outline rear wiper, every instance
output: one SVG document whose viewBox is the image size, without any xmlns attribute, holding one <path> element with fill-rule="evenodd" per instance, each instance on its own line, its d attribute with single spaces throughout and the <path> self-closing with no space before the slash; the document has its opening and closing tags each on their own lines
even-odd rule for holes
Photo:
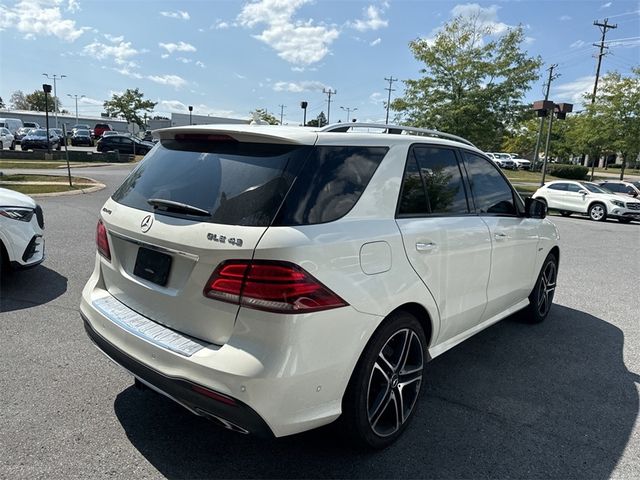
<svg viewBox="0 0 640 480">
<path fill-rule="evenodd" d="M 147 199 L 147 203 L 151 205 L 156 208 L 166 211 L 177 211 L 193 215 L 204 216 L 211 216 L 211 212 L 200 208 L 183 203 L 164 199 L 155 198 Z"/>
</svg>

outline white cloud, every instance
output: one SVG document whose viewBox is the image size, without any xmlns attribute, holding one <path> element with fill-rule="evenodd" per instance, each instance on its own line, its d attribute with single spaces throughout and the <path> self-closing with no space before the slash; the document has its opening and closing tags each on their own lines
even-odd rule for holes
<svg viewBox="0 0 640 480">
<path fill-rule="evenodd" d="M 138 50 L 132 46 L 131 42 L 120 41 L 119 43 L 110 45 L 95 41 L 93 43 L 86 45 L 83 49 L 83 54 L 91 56 L 100 60 L 111 58 L 119 65 L 128 65 L 130 68 L 136 65 L 128 59 L 143 52 L 142 50 Z"/>
<path fill-rule="evenodd" d="M 593 88 L 595 80 L 595 76 L 590 75 L 577 78 L 577 79 L 571 82 L 555 85 L 552 84 L 552 98 L 557 102 L 568 101 L 577 104 L 581 104 L 585 102 L 584 93 L 591 92 Z"/>
<path fill-rule="evenodd" d="M 160 14 L 161 15 L 165 17 L 178 19 L 185 20 L 189 20 L 190 16 L 188 12 L 179 10 L 177 11 L 161 11 Z"/>
<path fill-rule="evenodd" d="M 563 15 L 560 17 L 560 21 L 568 21 L 572 19 L 572 17 L 568 15 Z"/>
<path fill-rule="evenodd" d="M 369 45 L 371 46 L 375 46 L 380 44 L 382 40 L 378 36 L 378 38 L 371 42 L 370 43 Z"/>
<path fill-rule="evenodd" d="M 585 45 L 587 43 L 582 40 L 579 39 L 571 44 L 570 47 L 571 48 L 579 48 Z"/>
<path fill-rule="evenodd" d="M 285 91 L 294 93 L 298 93 L 306 91 L 320 91 L 325 88 L 329 88 L 321 82 L 317 81 L 286 82 L 281 81 L 277 82 L 273 85 L 273 91 Z"/>
<path fill-rule="evenodd" d="M 104 37 L 108 40 L 115 43 L 119 43 L 123 41 L 124 40 L 124 36 L 116 36 L 109 34 L 104 34 Z"/>
<path fill-rule="evenodd" d="M 383 102 L 384 102 L 384 98 L 382 94 L 378 92 L 373 92 L 369 97 L 370 102 L 373 104 L 378 105 Z"/>
<path fill-rule="evenodd" d="M 161 54 L 161 58 L 164 59 L 168 58 L 170 55 L 168 54 Z"/>
<path fill-rule="evenodd" d="M 177 57 L 176 60 L 181 62 L 185 64 L 188 64 L 193 62 L 193 60 L 185 58 L 186 57 Z"/>
<path fill-rule="evenodd" d="M 67 10 L 73 13 L 77 12 L 81 10 L 78 0 L 68 0 L 67 5 Z"/>
<path fill-rule="evenodd" d="M 361 32 L 369 30 L 376 30 L 388 26 L 388 21 L 381 18 L 381 14 L 385 12 L 373 5 L 369 5 L 364 11 L 364 18 L 351 23 L 350 26 Z"/>
<path fill-rule="evenodd" d="M 600 9 L 602 9 L 609 8 L 612 4 L 612 2 L 608 2 L 606 3 L 602 5 L 601 5 Z"/>
<path fill-rule="evenodd" d="M 83 104 L 98 106 L 102 106 L 104 102 L 105 101 L 95 99 L 88 97 L 81 97 L 83 98 L 78 98 L 78 103 Z"/>
<path fill-rule="evenodd" d="M 527 45 L 529 45 L 535 42 L 535 38 L 530 36 L 526 36 L 524 39 L 524 43 Z"/>
<path fill-rule="evenodd" d="M 215 24 L 210 27 L 213 29 L 227 29 L 231 26 L 228 22 L 220 20 L 217 20 Z"/>
<path fill-rule="evenodd" d="M 337 28 L 324 25 L 316 25 L 312 19 L 304 21 L 291 18 L 299 8 L 312 0 L 258 0 L 247 4 L 243 8 L 237 18 L 240 25 L 246 28 L 253 28 L 261 24 L 266 24 L 266 28 L 258 35 L 254 35 L 255 38 L 265 43 L 278 52 L 278 56 L 288 62 L 298 65 L 309 65 L 319 61 L 329 54 L 329 47 L 338 37 L 340 33 Z"/>
<path fill-rule="evenodd" d="M 499 7 L 495 5 L 485 8 L 476 3 L 456 5 L 451 11 L 453 17 L 462 16 L 460 17 L 471 18 L 476 17 L 478 22 L 481 26 L 489 28 L 493 35 L 499 35 L 504 33 L 511 27 L 504 23 L 498 21 L 498 16 L 497 14 Z"/>
<path fill-rule="evenodd" d="M 206 68 L 205 64 L 204 63 L 200 61 L 196 61 L 195 65 L 202 68 Z"/>
<path fill-rule="evenodd" d="M 194 52 L 198 50 L 192 45 L 181 41 L 177 43 L 159 43 L 158 45 L 163 48 L 169 53 L 173 53 L 177 51 L 184 52 Z"/>
<path fill-rule="evenodd" d="M 13 28 L 24 34 L 26 38 L 33 38 L 40 35 L 49 36 L 54 36 L 66 41 L 72 42 L 78 39 L 90 27 L 77 27 L 75 21 L 63 18 L 60 8 L 60 1 L 35 0 L 21 0 L 12 7 L 0 5 L 0 30 Z"/>
<path fill-rule="evenodd" d="M 234 76 L 239 79 L 246 79 L 246 76 L 242 75 L 238 73 L 234 72 Z"/>
<path fill-rule="evenodd" d="M 184 113 L 188 112 L 188 106 L 182 102 L 177 100 L 164 100 L 158 99 L 158 103 L 154 110 L 161 113 Z M 230 110 L 222 110 L 213 108 L 204 104 L 200 104 L 196 105 L 193 105 L 193 115 L 209 115 L 219 117 L 230 117 L 234 115 L 234 111 Z"/>
<path fill-rule="evenodd" d="M 156 76 L 152 75 L 147 76 L 146 78 L 156 83 L 164 85 L 169 85 L 175 87 L 176 89 L 185 86 L 188 82 L 180 76 L 167 74 L 165 75 L 160 75 Z"/>
<path fill-rule="evenodd" d="M 122 68 L 118 69 L 119 68 L 114 68 L 113 70 L 122 75 L 132 78 L 138 79 L 142 79 L 143 77 L 142 75 L 136 72 L 131 71 L 126 68 Z"/>
</svg>

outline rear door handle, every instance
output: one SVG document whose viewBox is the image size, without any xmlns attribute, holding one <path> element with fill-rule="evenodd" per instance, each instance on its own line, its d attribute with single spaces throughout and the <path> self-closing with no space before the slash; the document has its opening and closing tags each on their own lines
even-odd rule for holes
<svg viewBox="0 0 640 480">
<path fill-rule="evenodd" d="M 436 247 L 437 246 L 435 243 L 431 242 L 427 243 L 420 242 L 416 243 L 416 250 L 419 251 L 433 251 Z"/>
<path fill-rule="evenodd" d="M 495 233 L 494 236 L 495 239 L 498 240 L 506 240 L 509 238 L 507 234 L 503 233 Z"/>
</svg>

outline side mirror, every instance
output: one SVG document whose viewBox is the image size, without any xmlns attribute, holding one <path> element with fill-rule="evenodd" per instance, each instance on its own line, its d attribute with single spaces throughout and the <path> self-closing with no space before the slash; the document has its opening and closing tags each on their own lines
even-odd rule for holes
<svg viewBox="0 0 640 480">
<path fill-rule="evenodd" d="M 578 193 L 584 195 L 588 195 L 589 192 L 586 190 L 582 189 L 578 191 Z"/>
<path fill-rule="evenodd" d="M 525 199 L 525 216 L 528 218 L 544 219 L 547 214 L 547 207 L 545 203 L 539 200 L 529 197 Z"/>
</svg>

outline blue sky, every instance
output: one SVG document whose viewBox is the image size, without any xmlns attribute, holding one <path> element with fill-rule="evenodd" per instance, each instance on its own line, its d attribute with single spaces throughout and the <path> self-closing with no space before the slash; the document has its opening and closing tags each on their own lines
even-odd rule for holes
<svg viewBox="0 0 640 480">
<path fill-rule="evenodd" d="M 606 33 L 610 52 L 603 60 L 603 73 L 612 70 L 625 72 L 640 64 L 640 3 L 636 1 L 519 1 L 463 2 L 415 0 L 256 0 L 142 1 L 24 0 L 18 1 L 0 0 L 0 95 L 6 103 L 13 91 L 20 89 L 29 94 L 45 82 L 42 72 L 67 76 L 57 82 L 58 96 L 67 110 L 74 111 L 74 102 L 67 94 L 86 95 L 79 102 L 79 113 L 99 115 L 103 101 L 128 88 L 138 87 L 149 98 L 157 102 L 156 113 L 186 112 L 187 105 L 194 105 L 194 113 L 245 118 L 256 108 L 265 108 L 278 117 L 284 104 L 284 123 L 299 124 L 302 120 L 301 100 L 309 101 L 308 119 L 328 109 L 323 88 L 336 90 L 331 106 L 331 121 L 347 120 L 347 110 L 360 121 L 384 121 L 387 82 L 383 78 L 392 76 L 401 80 L 418 77 L 421 66 L 411 55 L 407 42 L 418 37 L 432 38 L 442 24 L 456 15 L 477 15 L 498 34 L 511 26 L 524 25 L 526 37 L 524 48 L 532 55 L 540 55 L 545 63 L 540 74 L 552 63 L 557 63 L 560 76 L 553 84 L 551 98 L 556 101 L 578 102 L 581 92 L 592 90 L 596 64 L 596 48 L 591 44 L 600 40 L 600 32 L 592 22 L 608 18 L 619 27 Z M 542 99 L 542 78 L 532 86 L 526 100 Z M 393 84 L 393 97 L 401 94 L 404 86 L 400 80 Z"/>
</svg>

